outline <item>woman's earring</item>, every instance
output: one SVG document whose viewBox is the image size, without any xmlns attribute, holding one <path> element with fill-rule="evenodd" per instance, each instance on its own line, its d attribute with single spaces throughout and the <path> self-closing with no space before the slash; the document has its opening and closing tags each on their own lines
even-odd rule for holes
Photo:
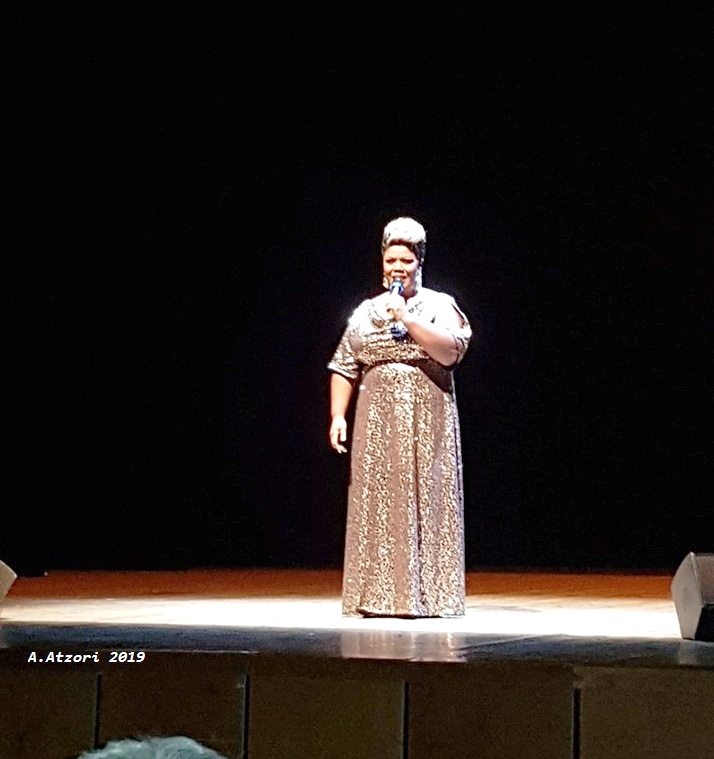
<svg viewBox="0 0 714 759">
<path fill-rule="evenodd" d="M 389 281 L 386 275 L 383 277 L 382 284 L 384 289 L 389 289 Z"/>
</svg>

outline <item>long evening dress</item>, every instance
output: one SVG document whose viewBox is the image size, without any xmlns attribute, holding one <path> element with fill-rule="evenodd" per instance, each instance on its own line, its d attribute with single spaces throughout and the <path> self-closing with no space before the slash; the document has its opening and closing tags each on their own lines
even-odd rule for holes
<svg viewBox="0 0 714 759">
<path fill-rule="evenodd" d="M 452 368 L 437 363 L 409 335 L 395 336 L 391 329 L 393 322 L 380 313 L 373 299 L 362 302 L 352 314 L 327 369 L 354 381 L 357 394 L 352 438 L 343 575 L 342 612 L 346 615 L 377 615 L 405 617 L 448 617 L 464 615 L 465 591 L 463 482 L 459 423 Z M 454 308 L 461 318 L 461 328 L 452 332 L 460 361 L 468 348 L 472 333 L 469 321 L 451 296 L 422 287 L 407 303 L 408 309 L 438 324 L 443 315 Z"/>
</svg>

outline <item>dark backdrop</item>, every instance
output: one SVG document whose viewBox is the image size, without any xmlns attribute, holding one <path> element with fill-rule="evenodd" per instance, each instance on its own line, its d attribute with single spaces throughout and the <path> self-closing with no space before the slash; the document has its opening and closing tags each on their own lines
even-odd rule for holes
<svg viewBox="0 0 714 759">
<path fill-rule="evenodd" d="M 669 5 L 644 20 L 635 11 L 577 19 L 552 11 L 475 11 L 467 4 L 409 14 L 306 8 L 243 17 L 166 3 L 142 13 L 17 20 L 12 30 L 20 42 L 8 98 L 11 245 L 6 252 L 6 473 L 0 558 L 21 573 L 61 568 L 339 567 L 341 559 L 348 463 L 328 447 L 327 363 L 351 308 L 380 285 L 379 234 L 394 215 L 415 215 L 429 230 L 424 283 L 454 294 L 479 334 L 456 376 L 464 441 L 468 567 L 674 570 L 687 551 L 714 552 L 710 491 L 712 201 L 711 20 L 705 4 Z"/>
</svg>

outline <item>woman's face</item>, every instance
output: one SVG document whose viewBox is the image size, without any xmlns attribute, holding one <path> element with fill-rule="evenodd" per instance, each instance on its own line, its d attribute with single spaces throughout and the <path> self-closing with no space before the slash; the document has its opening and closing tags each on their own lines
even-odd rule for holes
<svg viewBox="0 0 714 759">
<path fill-rule="evenodd" d="M 416 278 L 419 268 L 418 258 L 407 246 L 400 244 L 394 244 L 385 249 L 383 253 L 383 273 L 389 287 L 396 278 L 402 279 L 405 297 L 409 297 L 415 293 L 417 284 Z"/>
</svg>

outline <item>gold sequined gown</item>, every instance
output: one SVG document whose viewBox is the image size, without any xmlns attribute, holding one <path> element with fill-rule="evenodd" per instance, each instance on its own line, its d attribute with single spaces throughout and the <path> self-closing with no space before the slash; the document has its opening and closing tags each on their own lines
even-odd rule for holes
<svg viewBox="0 0 714 759">
<path fill-rule="evenodd" d="M 354 311 L 327 368 L 355 381 L 356 405 L 351 447 L 351 464 L 344 559 L 342 609 L 345 615 L 369 614 L 406 617 L 451 617 L 464 615 L 465 591 L 463 484 L 458 413 L 452 371 L 435 361 L 408 334 L 400 339 L 391 333 L 393 323 L 380 314 L 374 300 L 366 300 Z M 463 325 L 453 334 L 460 362 L 473 334 L 467 318 L 450 296 L 423 287 L 408 302 L 408 308 L 438 324 L 440 316 L 456 308 Z"/>
</svg>

